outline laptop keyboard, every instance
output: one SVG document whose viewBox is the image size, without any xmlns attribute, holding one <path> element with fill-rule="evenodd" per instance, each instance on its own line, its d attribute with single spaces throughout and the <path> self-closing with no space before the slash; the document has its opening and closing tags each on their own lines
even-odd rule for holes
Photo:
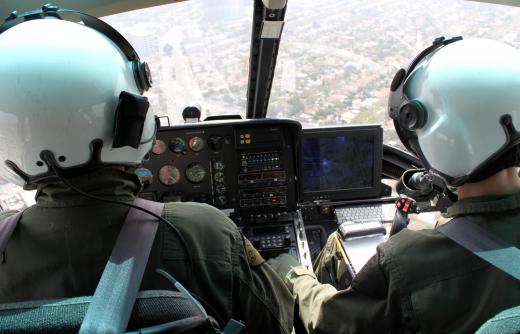
<svg viewBox="0 0 520 334">
<path fill-rule="evenodd" d="M 354 223 L 358 222 L 375 221 L 389 222 L 393 221 L 396 209 L 394 203 L 387 203 L 383 204 L 362 205 L 339 207 L 335 208 L 335 212 L 337 217 L 338 223 L 340 224 L 344 222 L 350 221 Z"/>
</svg>

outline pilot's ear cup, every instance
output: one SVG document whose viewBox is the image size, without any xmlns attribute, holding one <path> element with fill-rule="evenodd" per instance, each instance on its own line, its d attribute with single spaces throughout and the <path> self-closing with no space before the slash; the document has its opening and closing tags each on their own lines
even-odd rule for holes
<svg viewBox="0 0 520 334">
<path fill-rule="evenodd" d="M 136 60 L 133 65 L 134 73 L 135 78 L 138 85 L 138 89 L 140 90 L 141 94 L 146 91 L 148 91 L 151 87 L 153 82 L 152 81 L 151 73 L 149 67 L 147 63 Z"/>
<path fill-rule="evenodd" d="M 405 129 L 411 131 L 421 129 L 426 123 L 427 119 L 427 115 L 426 110 L 423 105 L 419 101 L 415 100 L 411 100 L 404 103 L 400 108 L 398 117 L 400 126 Z"/>
</svg>

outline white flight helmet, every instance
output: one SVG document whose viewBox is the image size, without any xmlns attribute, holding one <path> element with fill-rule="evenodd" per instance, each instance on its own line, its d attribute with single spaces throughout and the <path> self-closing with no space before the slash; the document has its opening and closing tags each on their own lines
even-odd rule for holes
<svg viewBox="0 0 520 334">
<path fill-rule="evenodd" d="M 405 68 L 398 71 L 392 83 L 389 101 L 389 114 L 404 145 L 421 159 L 426 168 L 442 177 L 452 186 L 459 186 L 466 182 L 474 182 L 491 175 L 485 171 L 493 170 L 495 164 L 507 154 L 511 153 L 519 143 L 520 115 L 520 51 L 512 47 L 496 41 L 481 39 L 464 39 L 457 37 L 448 40 L 441 38 L 435 40 L 433 45 L 423 51 Z"/>
<path fill-rule="evenodd" d="M 148 111 L 149 103 L 141 94 L 151 86 L 151 79 L 147 65 L 139 60 L 137 53 L 121 35 L 106 23 L 94 17 L 74 11 L 61 9 L 47 5 L 40 10 L 20 15 L 13 14 L 0 29 L 0 175 L 15 183 L 24 184 L 26 189 L 34 188 L 36 183 L 53 175 L 42 158 L 42 152 L 47 151 L 54 156 L 58 167 L 63 170 L 94 165 L 139 165 L 151 149 L 155 135 L 155 121 L 153 113 Z M 83 24 L 62 20 L 61 14 L 78 16 Z"/>
</svg>

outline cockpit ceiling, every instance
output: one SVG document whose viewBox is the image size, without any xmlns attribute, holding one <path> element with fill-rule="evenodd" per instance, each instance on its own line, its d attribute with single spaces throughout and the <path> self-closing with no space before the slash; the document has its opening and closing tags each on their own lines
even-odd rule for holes
<svg viewBox="0 0 520 334">
<path fill-rule="evenodd" d="M 172 3 L 185 1 L 189 0 L 149 0 L 145 1 L 139 0 L 91 0 L 87 1 L 69 0 L 55 0 L 50 2 L 60 7 L 74 9 L 81 11 L 100 17 L 143 8 L 150 7 Z M 41 7 L 44 1 L 38 0 L 2 0 L 0 3 L 0 22 L 15 10 L 23 12 L 35 9 Z M 469 1 L 490 3 L 520 7 L 520 0 L 467 0 Z"/>
<path fill-rule="evenodd" d="M 149 0 L 145 1 L 139 0 L 90 0 L 86 1 L 70 0 L 56 0 L 52 1 L 32 0 L 2 0 L 0 3 L 0 20 L 3 21 L 12 11 L 24 12 L 40 8 L 44 3 L 49 2 L 59 7 L 73 9 L 88 13 L 100 17 L 143 8 L 184 1 L 187 0 Z"/>
<path fill-rule="evenodd" d="M 516 0 L 468 0 L 471 1 L 480 2 L 498 4 L 512 6 L 520 7 L 520 1 Z"/>
</svg>

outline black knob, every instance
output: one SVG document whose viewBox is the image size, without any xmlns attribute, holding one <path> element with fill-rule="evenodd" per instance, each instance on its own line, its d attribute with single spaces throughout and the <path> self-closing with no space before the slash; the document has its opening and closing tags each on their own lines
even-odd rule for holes
<svg viewBox="0 0 520 334">
<path fill-rule="evenodd" d="M 255 239 L 252 240 L 252 243 L 255 248 L 259 248 L 261 245 L 260 239 L 255 238 Z"/>
<path fill-rule="evenodd" d="M 212 136 L 208 138 L 208 146 L 212 149 L 217 151 L 222 149 L 223 145 L 223 138 L 219 136 Z"/>
<path fill-rule="evenodd" d="M 217 199 L 217 204 L 219 207 L 223 206 L 227 204 L 227 198 L 224 196 L 218 196 Z"/>
<path fill-rule="evenodd" d="M 329 206 L 324 205 L 320 207 L 320 213 L 324 215 L 330 215 L 331 213 L 331 207 Z"/>
<path fill-rule="evenodd" d="M 43 12 L 58 11 L 59 8 L 55 5 L 48 3 L 42 6 L 42 10 Z"/>
<path fill-rule="evenodd" d="M 18 11 L 15 11 L 11 12 L 9 16 L 4 20 L 6 21 L 16 19 L 18 16 Z"/>
<path fill-rule="evenodd" d="M 286 235 L 284 238 L 283 242 L 285 246 L 289 246 L 291 243 L 291 239 L 290 235 Z"/>
</svg>

